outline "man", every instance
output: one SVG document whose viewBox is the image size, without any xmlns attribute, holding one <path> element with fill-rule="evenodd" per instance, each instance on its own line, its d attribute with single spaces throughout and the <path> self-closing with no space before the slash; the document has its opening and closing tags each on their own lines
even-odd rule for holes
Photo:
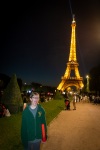
<svg viewBox="0 0 100 150">
<path fill-rule="evenodd" d="M 36 92 L 32 92 L 30 96 L 30 103 L 31 101 L 30 105 L 27 106 L 24 110 L 22 114 L 22 118 L 21 133 L 21 137 L 24 148 L 24 150 L 40 150 L 40 147 L 42 139 L 42 125 L 44 125 L 44 130 L 45 128 L 44 134 L 45 132 L 45 137 L 47 137 L 47 129 L 45 116 L 45 112 L 43 108 L 39 103 L 38 105 L 39 99 L 39 94 Z"/>
<path fill-rule="evenodd" d="M 74 93 L 73 100 L 73 108 L 74 106 L 73 110 L 76 110 L 76 103 L 77 99 L 76 101 L 76 95 Z"/>
</svg>

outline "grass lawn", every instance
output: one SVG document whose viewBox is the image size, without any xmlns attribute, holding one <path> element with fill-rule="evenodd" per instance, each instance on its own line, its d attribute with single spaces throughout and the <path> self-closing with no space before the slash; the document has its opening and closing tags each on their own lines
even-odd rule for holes
<svg viewBox="0 0 100 150">
<path fill-rule="evenodd" d="M 20 137 L 20 133 L 21 121 L 21 117 L 22 113 L 17 114 L 11 115 L 11 117 L 8 117 L 0 118 L 0 150 L 23 150 L 23 149 Z M 62 109 L 64 109 L 64 101 L 60 100 L 53 100 L 48 102 L 42 103 L 41 104 L 44 108 L 46 112 L 46 115 L 47 125 L 57 116 Z"/>
</svg>

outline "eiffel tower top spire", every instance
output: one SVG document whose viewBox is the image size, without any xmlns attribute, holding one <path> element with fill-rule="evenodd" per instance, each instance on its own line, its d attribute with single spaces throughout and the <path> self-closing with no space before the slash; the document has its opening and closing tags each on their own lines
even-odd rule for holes
<svg viewBox="0 0 100 150">
<path fill-rule="evenodd" d="M 73 13 L 73 19 L 72 23 L 75 23 L 75 15 Z"/>
<path fill-rule="evenodd" d="M 69 61 L 73 61 L 76 62 L 77 61 L 76 56 L 76 41 L 75 28 L 76 26 L 75 15 L 73 15 L 73 18 L 71 26 L 72 26 L 71 40 L 70 50 Z"/>
</svg>

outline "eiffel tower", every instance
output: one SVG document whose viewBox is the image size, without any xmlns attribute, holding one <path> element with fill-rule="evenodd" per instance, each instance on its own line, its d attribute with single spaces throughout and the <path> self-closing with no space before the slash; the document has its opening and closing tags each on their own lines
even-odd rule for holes
<svg viewBox="0 0 100 150">
<path fill-rule="evenodd" d="M 78 68 L 79 65 L 77 61 L 76 54 L 76 42 L 75 31 L 76 23 L 74 15 L 73 14 L 72 26 L 71 24 L 72 28 L 71 41 L 70 49 L 69 60 L 70 61 L 68 61 L 66 70 L 64 76 L 63 75 L 61 79 L 62 79 L 60 84 L 58 85 L 57 89 L 63 91 L 67 90 L 68 87 L 74 86 L 78 89 L 82 89 L 84 85 L 83 83 L 83 79 L 84 78 L 80 77 L 80 74 Z"/>
</svg>

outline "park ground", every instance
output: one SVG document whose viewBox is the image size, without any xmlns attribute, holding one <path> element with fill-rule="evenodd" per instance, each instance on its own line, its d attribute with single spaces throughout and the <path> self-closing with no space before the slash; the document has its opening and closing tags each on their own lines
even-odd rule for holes
<svg viewBox="0 0 100 150">
<path fill-rule="evenodd" d="M 57 117 L 53 119 L 53 120 L 48 126 L 48 138 L 47 142 L 42 144 L 41 146 L 41 150 L 100 150 L 100 103 L 99 105 L 95 105 L 91 103 L 86 103 L 78 102 L 77 105 L 77 109 L 75 110 L 73 110 L 73 106 L 71 102 L 71 110 L 65 110 L 61 111 Z"/>
</svg>

